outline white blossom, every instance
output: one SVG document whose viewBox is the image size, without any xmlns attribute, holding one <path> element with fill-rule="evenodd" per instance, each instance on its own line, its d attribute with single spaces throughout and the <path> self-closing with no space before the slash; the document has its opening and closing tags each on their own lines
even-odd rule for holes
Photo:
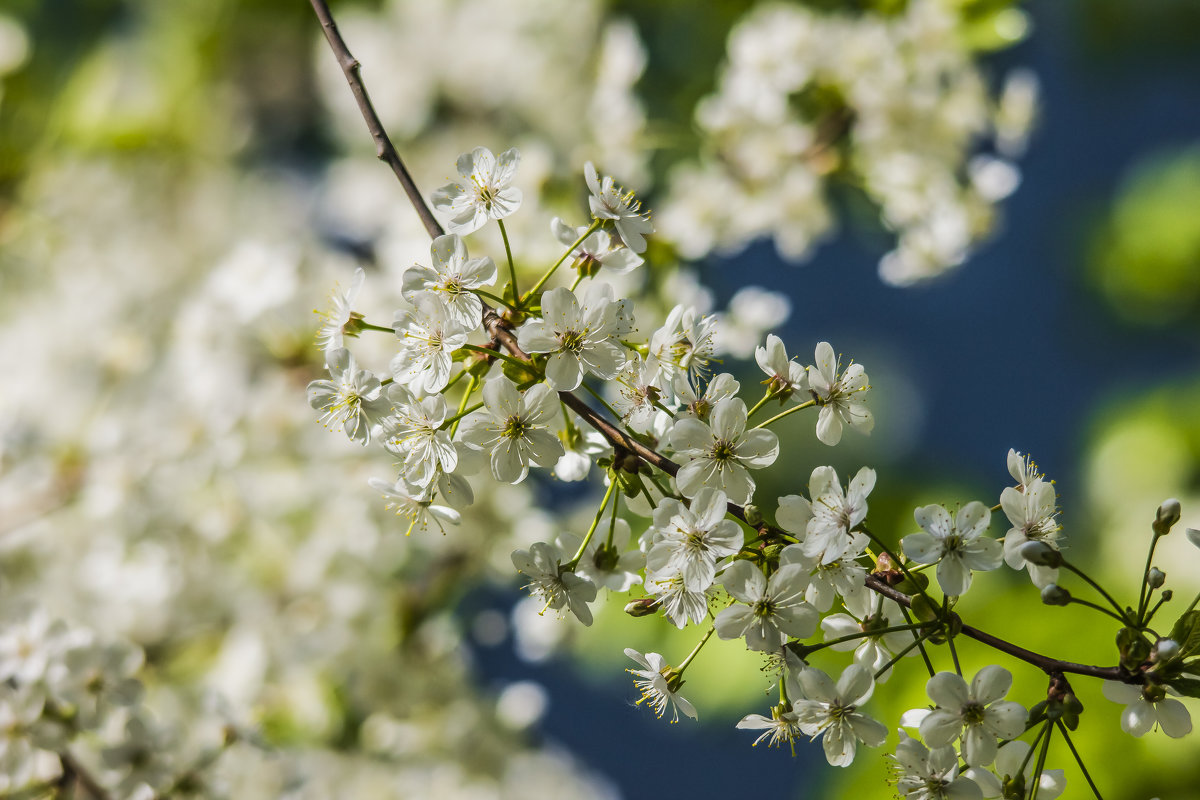
<svg viewBox="0 0 1200 800">
<path fill-rule="evenodd" d="M 894 758 L 898 765 L 897 790 L 903 798 L 911 800 L 980 800 L 983 796 L 979 785 L 969 778 L 959 775 L 959 758 L 953 747 L 943 747 L 930 749 L 901 730 Z"/>
<path fill-rule="evenodd" d="M 607 380 L 615 378 L 625 361 L 621 347 L 612 340 L 627 327 L 628 301 L 614 301 L 611 287 L 606 284 L 594 284 L 585 296 L 582 306 L 570 288 L 560 287 L 544 293 L 541 299 L 543 319 L 530 321 L 520 329 L 518 340 L 521 348 L 529 353 L 550 353 L 546 366 L 546 378 L 551 387 L 560 391 L 572 391 L 578 387 L 585 372 Z"/>
<path fill-rule="evenodd" d="M 452 366 L 452 354 L 466 342 L 468 330 L 453 318 L 448 302 L 432 292 L 420 292 L 413 296 L 413 311 L 397 311 L 392 326 L 400 342 L 400 349 L 389 364 L 394 381 L 416 393 L 434 394 L 442 391 L 448 383 Z"/>
<path fill-rule="evenodd" d="M 1192 732 L 1192 723 L 1188 709 L 1178 700 L 1167 696 L 1164 687 L 1152 685 L 1140 686 L 1105 680 L 1102 685 L 1103 694 L 1109 700 L 1126 706 L 1121 715 L 1121 729 L 1135 737 L 1143 736 L 1157 726 L 1169 737 L 1180 738 Z"/>
<path fill-rule="evenodd" d="M 796 676 L 804 697 L 793 702 L 793 707 L 803 732 L 811 737 L 821 736 L 823 747 L 828 763 L 834 766 L 848 766 L 854 760 L 858 740 L 872 747 L 882 744 L 887 735 L 887 727 L 858 710 L 870 697 L 874 689 L 874 683 L 870 673 L 857 664 L 851 664 L 843 671 L 836 684 L 827 674 L 817 669 L 805 669 Z"/>
<path fill-rule="evenodd" d="M 646 702 L 660 719 L 669 708 L 672 713 L 671 723 L 678 722 L 679 712 L 693 719 L 697 719 L 697 712 L 690 702 L 677 693 L 682 683 L 678 673 L 668 665 L 660 654 L 651 652 L 644 655 L 631 648 L 625 648 L 624 654 L 639 664 L 643 669 L 630 669 L 626 671 L 635 676 L 635 686 L 642 696 L 638 703 Z"/>
<path fill-rule="evenodd" d="M 508 378 L 498 375 L 485 382 L 483 389 L 485 408 L 477 410 L 463 419 L 459 432 L 461 440 L 472 448 L 489 453 L 492 473 L 496 480 L 507 483 L 519 483 L 525 479 L 529 466 L 552 467 L 565 452 L 561 440 L 547 428 L 558 414 L 558 395 L 545 384 L 537 384 L 522 395 Z"/>
<path fill-rule="evenodd" d="M 349 287 L 343 294 L 336 287 L 330 294 L 329 306 L 324 312 L 316 312 L 323 321 L 316 337 L 317 344 L 324 351 L 343 347 L 346 326 L 355 315 L 353 309 L 365 280 L 365 271 L 359 267 L 354 274 Z"/>
<path fill-rule="evenodd" d="M 992 665 L 983 668 L 976 674 L 969 686 L 961 676 L 948 672 L 941 672 L 930 678 L 926 685 L 927 693 L 936 706 L 920 723 L 920 733 L 930 747 L 945 747 L 962 736 L 962 754 L 967 766 L 981 767 L 991 763 L 997 755 L 998 739 L 1014 739 L 1024 731 L 1027 714 L 1025 708 L 1016 702 L 1002 700 L 1012 686 L 1012 674 L 1000 666 Z"/>
<path fill-rule="evenodd" d="M 629 248 L 619 239 L 614 242 L 609 233 L 603 230 L 596 230 L 585 238 L 571 253 L 571 257 L 582 275 L 591 275 L 600 267 L 606 268 L 615 274 L 627 273 L 644 263 L 642 258 Z M 556 238 L 565 246 L 571 246 L 588 230 L 588 226 L 572 227 L 556 216 L 551 222 L 551 229 Z"/>
<path fill-rule="evenodd" d="M 876 480 L 876 472 L 868 467 L 860 468 L 844 493 L 835 471 L 831 466 L 814 468 L 809 481 L 811 517 L 805 525 L 806 535 L 801 545 L 806 555 L 820 558 L 822 564 L 856 556 L 866 545 L 869 537 L 853 530 L 864 521 L 868 510 L 867 497 L 873 488 Z M 796 515 L 802 514 L 802 505 L 791 497 L 780 498 L 780 510 L 785 513 L 784 524 L 796 525 L 799 521 Z"/>
<path fill-rule="evenodd" d="M 320 421 L 331 430 L 341 429 L 351 440 L 366 445 L 371 440 L 373 417 L 384 408 L 379 402 L 382 391 L 380 380 L 368 370 L 359 369 L 352 353 L 343 347 L 326 351 L 326 364 L 332 380 L 315 380 L 306 387 L 309 403 L 316 410 L 323 412 Z"/>
<path fill-rule="evenodd" d="M 585 625 L 591 625 L 593 618 L 588 604 L 596 599 L 597 587 L 592 582 L 562 567 L 563 554 L 554 545 L 544 542 L 535 542 L 528 550 L 520 549 L 514 551 L 510 557 L 516 569 L 530 581 L 525 587 L 530 593 L 544 601 L 543 613 L 546 609 L 559 610 L 566 607 Z"/>
<path fill-rule="evenodd" d="M 1041 541 L 1056 550 L 1060 549 L 1057 542 L 1061 528 L 1056 519 L 1056 494 L 1053 484 L 1036 479 L 1019 489 L 1007 487 L 1001 492 L 1000 503 L 1012 526 L 1004 537 L 1003 544 L 1005 562 L 1013 569 L 1027 568 L 1034 584 L 1040 588 L 1058 581 L 1058 568 L 1039 565 L 1028 562 L 1021 556 L 1021 548 L 1030 541 Z"/>
<path fill-rule="evenodd" d="M 434 503 L 435 491 L 433 486 L 423 487 L 408 483 L 402 477 L 394 483 L 371 477 L 367 483 L 379 492 L 387 501 L 386 508 L 395 510 L 395 514 L 410 520 L 405 536 L 415 532 L 420 536 L 435 528 L 445 535 L 447 525 L 457 526 L 461 520 L 461 514 L 451 506 Z"/>
<path fill-rule="evenodd" d="M 740 389 L 740 384 L 730 373 L 718 373 L 706 385 L 702 394 L 698 392 L 690 376 L 682 372 L 675 375 L 672 386 L 676 400 L 681 407 L 684 415 L 708 422 L 712 411 L 717 402 L 723 399 L 736 396 Z"/>
<path fill-rule="evenodd" d="M 915 634 L 911 631 L 897 631 L 882 633 L 886 628 L 905 624 L 904 616 L 896 602 L 879 597 L 871 604 L 870 613 L 842 613 L 830 615 L 822 619 L 820 625 L 827 641 L 851 635 L 868 634 L 859 638 L 831 645 L 831 649 L 838 651 L 854 650 L 854 661 L 871 672 L 879 683 L 886 682 L 891 673 L 891 667 L 879 675 L 879 671 L 907 646 L 913 642 Z"/>
<path fill-rule="evenodd" d="M 577 573 L 593 583 L 598 588 L 620 593 L 627 592 L 633 585 L 642 583 L 641 572 L 645 566 L 645 554 L 638 549 L 629 549 L 631 530 L 629 523 L 622 519 L 616 518 L 607 523 L 602 522 L 582 555 L 576 568 Z M 565 552 L 575 552 L 583 540 L 573 534 L 560 535 L 559 548 Z M 612 527 L 611 544 L 607 533 L 609 523 Z"/>
<path fill-rule="evenodd" d="M 649 355 L 655 358 L 663 375 L 663 388 L 674 388 L 676 376 L 685 375 L 693 379 L 708 374 L 708 366 L 715 354 L 714 338 L 716 318 L 702 314 L 693 307 L 680 304 L 673 307 L 663 325 L 652 334 L 648 346 Z"/>
<path fill-rule="evenodd" d="M 736 728 L 742 730 L 761 730 L 762 732 L 754 741 L 752 746 L 756 746 L 766 738 L 769 747 L 779 746 L 782 742 L 786 742 L 794 755 L 795 751 L 795 741 L 803 734 L 797 713 L 781 705 L 772 708 L 772 717 L 767 717 L 760 714 L 751 714 L 744 717 L 737 723 Z"/>
<path fill-rule="evenodd" d="M 393 412 L 382 421 L 383 446 L 390 452 L 400 457 L 403 477 L 408 482 L 420 487 L 427 487 L 440 470 L 448 473 L 456 470 L 458 454 L 451 441 L 449 432 L 441 429 L 447 415 L 445 395 L 437 394 L 418 399 L 401 386 L 392 383 L 386 391 Z"/>
<path fill-rule="evenodd" d="M 689 587 L 678 567 L 657 572 L 648 569 L 644 584 L 647 592 L 654 597 L 666 616 L 677 628 L 682 629 L 689 623 L 698 623 L 704 620 L 708 614 L 709 589 L 694 589 Z"/>
<path fill-rule="evenodd" d="M 522 195 L 520 190 L 511 186 L 520 160 L 520 155 L 516 148 L 510 148 L 496 157 L 487 147 L 476 147 L 471 152 L 460 155 L 456 165 L 461 180 L 442 187 L 431 194 L 434 209 L 450 217 L 446 227 L 454 234 L 469 234 L 483 227 L 489 219 L 500 220 L 514 213 L 521 205 Z"/>
<path fill-rule="evenodd" d="M 818 439 L 831 447 L 839 442 L 845 425 L 849 425 L 868 434 L 874 426 L 874 418 L 861 399 L 861 394 L 869 388 L 868 378 L 861 364 L 852 363 L 843 371 L 839 373 L 839 363 L 832 346 L 827 342 L 820 342 L 815 349 L 815 364 L 807 368 L 808 384 L 820 407 L 816 430 Z"/>
<path fill-rule="evenodd" d="M 756 484 L 748 471 L 770 466 L 779 454 L 778 436 L 765 428 L 746 430 L 747 412 L 744 402 L 737 397 L 720 400 L 714 408 L 709 423 L 688 417 L 675 422 L 669 435 L 669 443 L 679 457 L 682 465 L 676 477 L 677 487 L 685 497 L 694 498 L 702 488 L 720 489 L 735 503 L 744 504 L 750 501 Z"/>
<path fill-rule="evenodd" d="M 616 377 L 617 394 L 613 401 L 614 410 L 621 415 L 622 421 L 631 429 L 638 432 L 647 432 L 657 411 L 657 404 L 665 395 L 659 384 L 661 377 L 657 360 L 652 356 L 644 358 L 638 355 L 627 362 Z"/>
<path fill-rule="evenodd" d="M 735 561 L 721 575 L 720 582 L 729 594 L 739 602 L 721 611 L 714 622 L 718 636 L 723 639 L 745 638 L 749 649 L 769 652 L 777 649 L 789 637 L 803 639 L 812 635 L 816 628 L 819 616 L 815 608 L 804 600 L 809 578 L 802 567 L 792 565 L 779 568 L 767 579 L 759 568 L 747 561 Z"/>
<path fill-rule="evenodd" d="M 925 531 L 904 537 L 900 543 L 907 557 L 921 564 L 937 564 L 937 578 L 940 586 L 947 595 L 958 596 L 966 593 L 971 584 L 971 571 L 985 571 L 996 569 L 1003 562 L 1003 544 L 983 535 L 990 523 L 990 510 L 979 501 L 972 501 L 961 508 L 953 519 L 945 508 L 936 504 L 915 509 L 914 518 Z"/>
<path fill-rule="evenodd" d="M 635 253 L 642 253 L 646 250 L 645 234 L 653 233 L 654 229 L 648 218 L 641 210 L 641 203 L 636 200 L 632 191 L 623 192 L 615 183 L 611 176 L 599 177 L 593 164 L 589 161 L 585 166 L 585 179 L 590 192 L 589 205 L 594 218 L 604 220 L 612 220 L 617 233 L 626 246 Z"/>
<path fill-rule="evenodd" d="M 450 318 L 469 332 L 480 326 L 482 318 L 482 301 L 472 290 L 491 285 L 497 278 L 497 267 L 490 257 L 470 259 L 463 239 L 453 233 L 434 238 L 430 249 L 432 268 L 417 263 L 404 272 L 402 293 L 405 299 L 414 302 L 418 292 L 427 291 L 439 295 L 448 308 Z"/>
<path fill-rule="evenodd" d="M 757 347 L 755 351 L 755 360 L 762 371 L 768 376 L 767 390 L 781 399 L 786 399 L 796 392 L 803 392 L 807 387 L 807 372 L 805 366 L 789 359 L 785 346 L 781 339 L 773 333 L 766 338 L 766 345 Z"/>
<path fill-rule="evenodd" d="M 744 536 L 741 529 L 735 521 L 726 518 L 728 500 L 724 493 L 710 489 L 702 489 L 691 502 L 690 508 L 674 498 L 663 498 L 654 510 L 653 525 L 653 544 L 646 557 L 647 568 L 656 572 L 678 571 L 689 589 L 700 591 L 706 589 L 713 583 L 718 563 L 726 557 L 736 554 L 741 548 Z"/>
</svg>

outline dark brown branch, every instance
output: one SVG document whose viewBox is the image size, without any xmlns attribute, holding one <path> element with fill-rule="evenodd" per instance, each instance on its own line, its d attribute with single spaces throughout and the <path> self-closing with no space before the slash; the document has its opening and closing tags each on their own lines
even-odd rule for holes
<svg viewBox="0 0 1200 800">
<path fill-rule="evenodd" d="M 1119 667 L 1103 667 L 1081 664 L 1047 657 L 1013 644 L 972 626 L 963 624 L 957 614 L 951 613 L 952 622 L 956 622 L 961 625 L 961 634 L 1030 664 L 1049 674 L 1071 673 L 1111 680 L 1133 683 L 1141 683 L 1137 676 L 1132 676 Z M 912 607 L 912 598 L 890 586 L 872 574 L 867 578 L 866 585 L 875 592 L 889 598 L 906 607 Z"/>
<path fill-rule="evenodd" d="M 336 55 L 377 147 L 377 156 L 390 165 L 404 188 L 409 200 L 432 238 L 442 234 L 442 228 L 436 221 L 399 157 L 371 104 L 359 73 L 359 63 L 353 58 L 337 30 L 325 0 L 309 0 L 322 23 L 327 40 Z M 1049 658 L 1020 647 L 968 625 L 961 625 L 961 634 L 1028 663 L 1048 673 L 1071 673 L 1131 683 L 1142 683 L 1139 676 L 1131 675 L 1118 667 L 1091 666 Z M 571 392 L 559 392 L 562 402 L 616 447 L 625 449 L 652 466 L 672 476 L 679 471 L 680 465 L 655 451 L 610 422 Z M 484 303 L 483 324 L 489 336 L 516 357 L 529 361 L 529 355 L 522 350 L 511 330 L 493 308 Z M 896 590 L 874 576 L 868 576 L 867 587 L 906 606 L 911 607 L 911 597 Z M 786 532 L 763 523 L 754 526 L 763 536 L 784 540 Z M 744 507 L 729 502 L 729 513 L 745 522 L 746 516 Z M 962 622 L 952 613 L 955 622 Z"/>
<path fill-rule="evenodd" d="M 376 157 L 389 165 L 403 187 L 411 204 L 419 216 L 431 238 L 436 238 L 445 232 L 433 216 L 406 167 L 399 156 L 373 106 L 360 75 L 360 63 L 352 55 L 340 34 L 325 0 L 311 0 L 311 4 L 322 25 L 323 32 L 344 74 L 376 146 Z"/>
</svg>

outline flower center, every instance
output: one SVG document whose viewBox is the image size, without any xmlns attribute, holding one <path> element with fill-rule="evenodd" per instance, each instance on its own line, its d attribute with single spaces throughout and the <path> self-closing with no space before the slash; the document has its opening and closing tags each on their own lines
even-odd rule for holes
<svg viewBox="0 0 1200 800">
<path fill-rule="evenodd" d="M 528 422 L 521 419 L 518 415 L 513 415 L 506 420 L 501 436 L 512 439 L 518 439 L 524 436 L 531 428 Z"/>
<path fill-rule="evenodd" d="M 720 439 L 715 442 L 711 451 L 711 459 L 722 464 L 735 460 L 736 456 L 736 451 L 732 442 L 725 439 Z"/>
<path fill-rule="evenodd" d="M 582 332 L 574 330 L 567 330 L 562 332 L 557 336 L 562 350 L 578 354 L 583 348 L 586 332 Z"/>
<path fill-rule="evenodd" d="M 962 710 L 962 714 L 964 721 L 967 725 L 978 725 L 982 724 L 985 718 L 986 709 L 982 704 L 976 701 L 966 703 Z"/>
<path fill-rule="evenodd" d="M 774 601 L 769 598 L 762 598 L 755 603 L 753 612 L 756 616 L 764 618 L 769 617 L 774 615 L 776 608 Z"/>
</svg>

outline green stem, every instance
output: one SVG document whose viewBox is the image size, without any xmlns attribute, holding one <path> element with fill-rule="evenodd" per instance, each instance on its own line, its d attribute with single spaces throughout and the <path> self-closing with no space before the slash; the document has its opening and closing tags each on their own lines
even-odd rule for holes
<svg viewBox="0 0 1200 800">
<path fill-rule="evenodd" d="M 1067 744 L 1089 786 L 1097 800 L 1103 800 L 1102 796 L 1085 766 L 1069 735 L 1068 731 L 1064 722 L 1060 718 L 1057 722 L 1058 728 Z"/>
<path fill-rule="evenodd" d="M 1071 597 L 1068 602 L 1071 604 L 1076 604 L 1091 608 L 1101 613 L 1110 616 L 1125 625 L 1127 621 L 1123 617 L 1118 615 L 1106 608 L 1095 603 L 1077 598 Z"/>
<path fill-rule="evenodd" d="M 1159 609 L 1167 599 L 1165 595 L 1160 595 L 1160 599 L 1146 615 L 1142 623 L 1144 626 L 1148 626 Z"/>
<path fill-rule="evenodd" d="M 810 400 L 792 407 L 757 425 L 753 429 L 763 428 L 787 416 L 800 410 L 815 406 L 816 400 Z"/>
<path fill-rule="evenodd" d="M 1074 573 L 1081 578 L 1091 586 L 1107 600 L 1119 614 L 1121 619 L 1127 622 L 1124 609 L 1097 583 L 1081 570 L 1065 560 L 1061 563 L 1063 567 Z"/>
<path fill-rule="evenodd" d="M 946 642 L 950 651 L 956 674 L 962 677 L 962 669 L 954 642 L 954 637 L 948 629 L 946 632 Z M 949 619 L 950 612 L 949 605 L 949 597 L 944 595 L 942 607 L 944 619 Z"/>
<path fill-rule="evenodd" d="M 933 677 L 936 673 L 924 644 L 919 642 L 918 649 L 930 677 Z M 911 624 L 912 618 L 908 609 L 901 605 L 900 610 L 905 620 Z"/>
<path fill-rule="evenodd" d="M 512 293 L 513 298 L 520 298 L 521 296 L 518 287 L 514 263 L 511 249 L 505 226 L 502 220 L 497 220 L 504 246 L 509 270 Z"/>
<path fill-rule="evenodd" d="M 466 408 L 460 408 L 460 411 L 453 416 L 443 422 L 439 429 L 444 429 L 448 427 L 454 429 L 458 421 L 467 415 L 483 407 L 485 404 L 481 402 Z"/>
<path fill-rule="evenodd" d="M 709 629 L 685 659 L 680 664 L 676 669 L 681 676 L 683 672 L 696 656 L 712 635 L 715 630 L 715 624 L 709 628 Z"/>
<path fill-rule="evenodd" d="M 486 299 L 498 304 L 501 304 L 511 309 L 516 310 L 516 307 L 511 303 L 498 296 L 482 290 L 474 289 L 471 291 L 482 298 Z"/>
<path fill-rule="evenodd" d="M 558 268 L 585 239 L 601 227 L 602 221 L 597 218 L 584 232 L 559 258 L 535 284 L 519 302 L 523 306 L 526 300 L 536 295 Z"/>
<path fill-rule="evenodd" d="M 747 416 L 748 419 L 764 406 L 768 401 L 774 397 L 774 394 L 768 389 L 764 394 L 764 396 L 748 411 Z"/>
<path fill-rule="evenodd" d="M 511 363 L 524 369 L 532 369 L 531 363 L 518 359 L 500 351 L 468 343 L 464 343 L 460 348 L 471 352 L 475 352 Z"/>
<path fill-rule="evenodd" d="M 1148 579 L 1153 557 L 1158 541 L 1161 537 L 1155 533 L 1148 551 L 1141 587 L 1139 591 L 1138 618 L 1138 626 L 1144 624 L 1146 620 L 1144 617 L 1146 608 L 1148 606 L 1153 590 L 1149 588 Z"/>
<path fill-rule="evenodd" d="M 449 432 L 452 439 L 457 431 L 459 423 L 463 416 L 467 413 L 466 408 L 470 397 L 478 385 L 478 378 L 472 375 L 465 392 L 460 402 L 456 415 L 452 420 Z"/>
<path fill-rule="evenodd" d="M 1045 764 L 1052 735 L 1053 728 L 1048 722 L 1046 728 L 1046 733 L 1032 779 L 1033 785 L 1029 800 L 1036 800 L 1037 795 L 1040 788 L 1040 780 L 1045 768 Z"/>
<path fill-rule="evenodd" d="M 575 279 L 572 283 L 570 289 L 573 293 L 585 277 L 581 272 Z"/>
<path fill-rule="evenodd" d="M 395 329 L 391 327 L 385 327 L 369 323 L 364 320 L 359 320 L 357 325 L 360 329 L 390 333 L 395 335 Z"/>
<path fill-rule="evenodd" d="M 1198 593 L 1193 599 L 1186 610 L 1184 614 L 1189 613 L 1194 610 L 1198 603 L 1200 603 L 1200 593 Z"/>
<path fill-rule="evenodd" d="M 847 635 L 804 648 L 806 655 L 848 641 L 870 637 L 877 637 L 891 633 L 921 629 L 925 627 L 924 623 L 891 626 L 875 631 L 864 631 Z"/>
<path fill-rule="evenodd" d="M 615 524 L 617 520 L 620 495 L 615 495 L 612 504 L 612 511 L 606 543 L 607 548 L 613 548 L 613 543 L 615 531 Z M 615 473 L 610 476 L 610 479 L 615 485 L 616 481 Z"/>
<path fill-rule="evenodd" d="M 610 475 L 610 482 L 599 509 L 596 514 L 588 531 L 572 559 L 561 568 L 565 571 L 572 571 L 577 566 L 598 526 L 605 510 L 613 494 L 617 484 L 615 477 Z"/>
<path fill-rule="evenodd" d="M 880 676 L 884 674 L 894 665 L 931 635 L 932 631 L 928 630 L 922 632 L 913 642 L 905 647 L 883 666 L 874 673 L 874 680 L 878 680 Z"/>
<path fill-rule="evenodd" d="M 1016 771 L 1016 774 L 1023 774 L 1033 754 L 1042 738 L 1047 734 L 1050 724 L 1048 721 L 1040 730 L 1035 738 L 1021 763 Z"/>
<path fill-rule="evenodd" d="M 452 387 L 468 373 L 467 369 L 463 369 L 450 379 L 442 391 L 443 393 Z"/>
</svg>

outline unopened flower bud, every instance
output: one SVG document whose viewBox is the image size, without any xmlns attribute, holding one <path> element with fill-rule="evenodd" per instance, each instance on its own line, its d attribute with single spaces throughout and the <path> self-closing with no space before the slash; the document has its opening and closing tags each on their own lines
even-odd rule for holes
<svg viewBox="0 0 1200 800">
<path fill-rule="evenodd" d="M 1180 650 L 1180 646 L 1178 642 L 1172 639 L 1164 638 L 1157 641 L 1152 654 L 1152 659 L 1157 662 L 1162 662 L 1167 661 L 1177 656 Z"/>
<path fill-rule="evenodd" d="M 757 527 L 762 524 L 763 520 L 761 512 L 756 505 L 749 504 L 744 507 L 744 515 L 746 523 L 753 527 Z"/>
<path fill-rule="evenodd" d="M 1147 574 L 1147 582 L 1150 588 L 1157 589 L 1161 587 L 1165 582 L 1166 574 L 1156 567 L 1151 567 Z"/>
<path fill-rule="evenodd" d="M 1181 514 L 1181 506 L 1179 501 L 1173 498 L 1169 498 L 1160 505 L 1156 513 L 1156 517 L 1152 526 L 1155 534 L 1159 536 L 1165 535 L 1170 531 L 1171 527 L 1179 521 Z"/>
<path fill-rule="evenodd" d="M 651 615 L 655 613 L 659 606 L 659 599 L 651 597 L 644 597 L 630 602 L 624 606 L 624 611 L 631 616 L 636 617 L 641 617 Z"/>
<path fill-rule="evenodd" d="M 1068 605 L 1071 599 L 1071 595 L 1068 590 L 1055 584 L 1051 583 L 1044 587 L 1041 592 L 1041 599 L 1044 604 L 1063 606 Z"/>
<path fill-rule="evenodd" d="M 1061 566 L 1063 559 L 1061 553 L 1045 542 L 1037 541 L 1030 541 L 1020 547 L 1020 554 L 1025 561 L 1035 565 L 1053 568 Z"/>
</svg>

